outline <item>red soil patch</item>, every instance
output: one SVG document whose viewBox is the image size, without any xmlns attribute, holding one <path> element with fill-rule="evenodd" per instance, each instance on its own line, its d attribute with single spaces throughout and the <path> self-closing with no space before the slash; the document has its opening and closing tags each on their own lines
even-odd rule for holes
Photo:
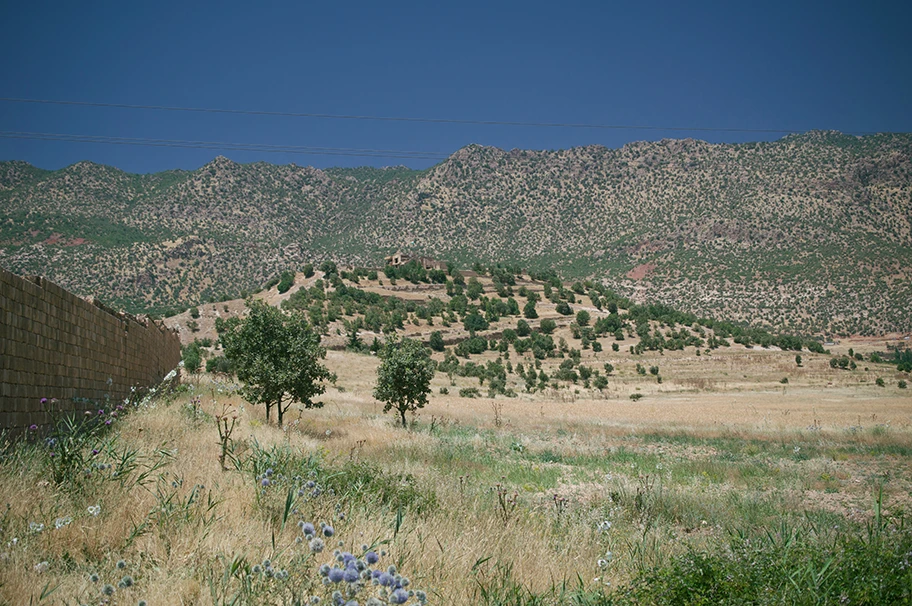
<svg viewBox="0 0 912 606">
<path fill-rule="evenodd" d="M 60 244 L 64 246 L 78 246 L 86 243 L 86 239 L 80 238 L 66 239 L 61 233 L 53 233 L 49 238 L 44 241 L 45 244 Z"/>
<path fill-rule="evenodd" d="M 644 264 L 641 264 L 635 267 L 626 274 L 627 277 L 634 280 L 642 280 L 655 270 L 657 266 L 653 263 L 648 263 Z"/>
</svg>

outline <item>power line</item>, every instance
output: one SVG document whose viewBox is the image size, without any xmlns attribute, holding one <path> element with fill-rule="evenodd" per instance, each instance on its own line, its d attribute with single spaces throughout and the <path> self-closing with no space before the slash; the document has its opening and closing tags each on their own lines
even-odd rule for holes
<svg viewBox="0 0 912 606">
<path fill-rule="evenodd" d="M 546 122 L 507 121 L 489 120 L 474 120 L 447 118 L 433 118 L 336 114 L 214 108 L 186 107 L 158 105 L 89 102 L 83 101 L 38 99 L 0 97 L 2 102 L 125 109 L 226 114 L 349 120 L 469 125 L 591 129 L 690 132 L 750 133 L 761 134 L 786 134 L 803 132 L 808 129 L 768 129 L 746 128 L 665 126 L 645 125 Z M 847 134 L 875 134 L 875 131 L 847 131 Z"/>
<path fill-rule="evenodd" d="M 321 147 L 204 141 L 134 138 L 77 134 L 13 131 L 0 131 L 0 138 L 51 141 L 128 145 L 233 151 L 251 151 L 273 153 L 389 158 L 442 160 L 448 158 L 446 153 L 398 150 Z"/>
</svg>

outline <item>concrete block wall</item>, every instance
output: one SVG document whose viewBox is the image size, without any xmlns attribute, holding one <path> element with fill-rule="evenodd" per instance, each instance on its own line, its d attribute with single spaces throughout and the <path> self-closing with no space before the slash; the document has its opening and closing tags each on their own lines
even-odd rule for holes
<svg viewBox="0 0 912 606">
<path fill-rule="evenodd" d="M 81 298 L 42 278 L 22 277 L 0 268 L 0 428 L 19 431 L 33 424 L 42 426 L 52 422 L 52 411 L 40 402 L 42 398 L 58 400 L 57 410 L 73 410 L 81 399 L 121 401 L 131 393 L 131 388 L 144 389 L 155 385 L 170 371 L 178 366 L 180 359 L 180 342 L 176 333 L 157 322 L 131 316 Z"/>
</svg>

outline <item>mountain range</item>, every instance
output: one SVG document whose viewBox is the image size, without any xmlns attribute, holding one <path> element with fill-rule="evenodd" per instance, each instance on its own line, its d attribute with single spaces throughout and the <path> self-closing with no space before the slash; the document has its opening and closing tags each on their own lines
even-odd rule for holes
<svg viewBox="0 0 912 606">
<path fill-rule="evenodd" d="M 363 266 L 381 266 L 383 257 L 398 250 L 431 256 L 467 267 L 474 263 L 519 265 L 528 269 L 552 268 L 565 278 L 591 277 L 636 300 L 666 303 L 701 314 L 802 332 L 873 334 L 912 331 L 912 142 L 911 134 L 882 134 L 859 137 L 828 131 L 815 131 L 770 142 L 718 145 L 691 139 L 632 143 L 617 149 L 593 146 L 551 151 L 510 150 L 469 144 L 432 168 L 420 171 L 402 167 L 317 169 L 295 165 L 239 164 L 221 156 L 197 170 L 138 175 L 85 161 L 51 172 L 20 161 L 0 162 L 0 264 L 17 273 L 42 275 L 82 295 L 93 295 L 129 311 L 159 313 L 203 301 L 230 298 L 255 290 L 276 273 L 326 259 Z"/>
</svg>

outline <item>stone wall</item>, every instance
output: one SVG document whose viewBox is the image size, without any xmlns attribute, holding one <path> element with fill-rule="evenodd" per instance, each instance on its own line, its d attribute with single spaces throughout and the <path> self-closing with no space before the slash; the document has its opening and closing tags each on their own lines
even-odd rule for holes
<svg viewBox="0 0 912 606">
<path fill-rule="evenodd" d="M 121 401 L 131 393 L 131 388 L 142 390 L 155 385 L 181 361 L 180 344 L 177 334 L 159 323 L 117 312 L 97 302 L 87 301 L 42 278 L 23 278 L 0 268 L 0 428 L 19 431 L 32 425 L 45 426 L 52 421 L 50 405 L 41 403 L 42 398 L 56 399 L 57 410 L 75 410 L 88 405 L 86 401 Z"/>
</svg>

